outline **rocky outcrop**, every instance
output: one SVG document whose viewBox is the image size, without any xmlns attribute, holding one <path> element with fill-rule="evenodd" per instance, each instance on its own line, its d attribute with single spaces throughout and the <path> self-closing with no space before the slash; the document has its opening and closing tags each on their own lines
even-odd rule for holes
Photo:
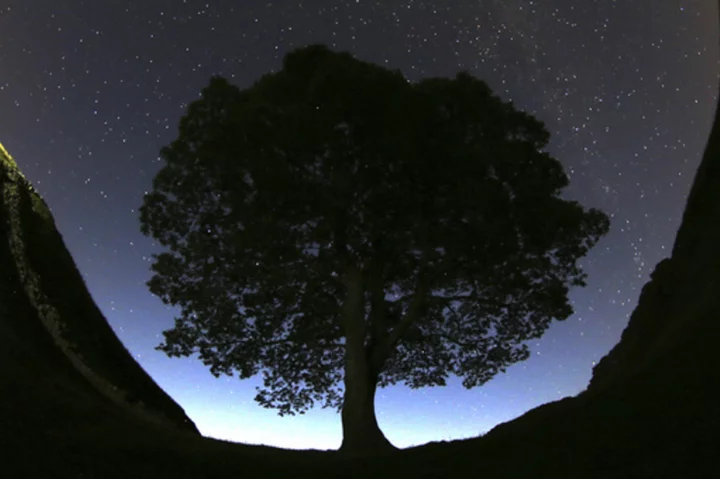
<svg viewBox="0 0 720 479">
<path fill-rule="evenodd" d="M 720 110 L 716 110 L 714 125 L 687 201 L 685 212 L 672 251 L 672 256 L 660 262 L 643 289 L 636 307 L 619 343 L 594 368 L 588 392 L 611 385 L 615 381 L 642 371 L 664 356 L 671 356 L 675 350 L 692 348 L 696 351 L 698 362 L 693 368 L 710 366 L 708 378 L 719 378 L 714 370 L 720 361 L 705 353 L 715 351 L 720 333 L 720 213 Z M 710 363 L 706 365 L 702 364 L 703 359 Z"/>
<path fill-rule="evenodd" d="M 4 365 L 0 370 L 0 385 L 16 397 L 23 388 L 37 399 L 45 393 L 47 403 L 54 401 L 53 392 L 59 389 L 70 389 L 90 403 L 101 401 L 109 402 L 132 417 L 138 418 L 173 429 L 199 434 L 198 430 L 180 407 L 164 392 L 136 362 L 119 340 L 94 302 L 55 225 L 47 205 L 22 174 L 8 152 L 0 144 L 0 270 L 2 274 L 0 285 L 0 352 L 5 354 L 0 360 Z M 15 411 L 1 411 L 6 417 Z M 3 406 L 10 407 L 11 401 L 4 401 Z"/>
<path fill-rule="evenodd" d="M 671 332 L 675 329 L 672 325 L 677 324 L 678 307 L 682 304 L 681 289 L 678 285 L 680 277 L 671 259 L 667 258 L 657 264 L 650 281 L 643 288 L 636 308 L 633 312 L 620 341 L 594 368 L 588 391 L 594 391 L 598 388 L 606 387 L 615 381 L 631 376 L 649 365 L 657 354 L 663 354 L 673 339 Z"/>
</svg>

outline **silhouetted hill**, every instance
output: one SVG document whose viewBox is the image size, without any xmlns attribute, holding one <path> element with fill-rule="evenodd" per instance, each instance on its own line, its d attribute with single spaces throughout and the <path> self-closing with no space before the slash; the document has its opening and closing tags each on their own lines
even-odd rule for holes
<svg viewBox="0 0 720 479">
<path fill-rule="evenodd" d="M 199 435 L 195 426 L 182 410 L 147 374 L 134 360 L 116 336 L 91 297 L 82 278 L 56 229 L 48 207 L 23 176 L 6 150 L 0 146 L 0 335 L 2 400 L 3 436 L 13 429 L 31 429 L 34 435 L 49 434 L 62 423 L 69 427 L 75 424 L 70 418 L 86 416 L 94 421 L 92 411 L 120 417 L 128 416 Z M 32 419 L 24 418 L 31 411 Z"/>
<path fill-rule="evenodd" d="M 720 381 L 720 278 L 720 115 L 717 111 L 712 133 L 691 191 L 671 257 L 660 262 L 642 293 L 620 342 L 596 366 L 588 389 L 580 395 L 543 405 L 475 439 L 429 444 L 380 457 L 348 458 L 333 452 L 295 451 L 228 443 L 200 437 L 191 421 L 134 361 L 112 331 L 90 297 L 43 200 L 32 189 L 7 154 L 0 155 L 0 364 L 0 473 L 2 477 L 79 478 L 391 477 L 575 478 L 693 478 L 720 477 L 720 411 L 716 390 Z"/>
</svg>

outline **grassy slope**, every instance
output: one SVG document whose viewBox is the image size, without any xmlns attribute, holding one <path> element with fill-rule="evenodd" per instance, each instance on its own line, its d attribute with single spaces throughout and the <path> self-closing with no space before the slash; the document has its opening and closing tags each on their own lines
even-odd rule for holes
<svg viewBox="0 0 720 479">
<path fill-rule="evenodd" d="M 90 295 L 84 281 L 53 222 L 52 216 L 44 202 L 16 169 L 13 161 L 2 153 L 1 171 L 2 185 L 9 185 L 15 197 L 13 201 L 19 211 L 24 244 L 30 268 L 40 279 L 39 287 L 59 314 L 64 332 L 63 337 L 67 338 L 89 367 L 107 382 L 125 392 L 129 403 L 143 402 L 146 410 L 159 412 L 181 428 L 197 432 L 195 427 L 182 410 L 150 377 L 134 360 L 112 330 Z M 13 287 L 19 295 L 23 285 L 19 279 L 10 280 L 10 275 L 17 275 L 12 256 L 3 270 L 4 287 Z M 3 198 L 1 223 L 7 235 L 12 234 L 8 208 L 13 205 L 5 205 Z M 3 238 L 3 248 L 8 248 L 7 238 Z"/>
</svg>

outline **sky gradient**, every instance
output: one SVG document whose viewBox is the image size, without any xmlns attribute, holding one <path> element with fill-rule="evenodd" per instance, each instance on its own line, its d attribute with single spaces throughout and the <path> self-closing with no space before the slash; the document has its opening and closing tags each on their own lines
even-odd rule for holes
<svg viewBox="0 0 720 479">
<path fill-rule="evenodd" d="M 0 140 L 50 207 L 59 230 L 92 295 L 121 340 L 145 370 L 179 403 L 204 435 L 242 442 L 294 448 L 337 449 L 341 440 L 340 416 L 331 410 L 314 410 L 303 416 L 281 418 L 252 401 L 260 379 L 214 378 L 196 358 L 171 359 L 155 349 L 179 312 L 148 292 L 150 256 L 163 250 L 139 231 L 138 208 L 160 166 L 159 149 L 176 138 L 178 121 L 212 75 L 222 75 L 241 88 L 247 88 L 263 74 L 280 68 L 285 52 L 312 43 L 323 43 L 367 61 L 400 70 L 412 81 L 427 77 L 449 77 L 463 69 L 486 81 L 497 95 L 544 121 L 552 136 L 548 150 L 562 163 L 571 181 L 563 196 L 611 215 L 611 230 L 581 263 L 588 276 L 588 286 L 570 291 L 575 315 L 553 325 L 542 339 L 530 343 L 532 355 L 482 387 L 467 391 L 454 379 L 447 387 L 413 390 L 398 386 L 378 391 L 378 420 L 388 439 L 399 447 L 478 435 L 541 404 L 579 393 L 588 383 L 593 365 L 616 344 L 656 263 L 670 254 L 688 193 L 709 132 L 717 98 L 718 70 L 717 2 L 713 0 L 664 0 L 652 4 L 639 0 L 508 0 L 258 1 L 4 0 L 0 5 Z"/>
</svg>

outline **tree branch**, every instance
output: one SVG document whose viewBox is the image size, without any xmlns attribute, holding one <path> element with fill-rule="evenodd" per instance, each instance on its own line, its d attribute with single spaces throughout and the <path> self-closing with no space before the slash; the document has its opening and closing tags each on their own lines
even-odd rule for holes
<svg viewBox="0 0 720 479">
<path fill-rule="evenodd" d="M 471 349 L 475 350 L 480 351 L 480 350 L 476 344 L 467 343 L 460 340 L 452 336 L 447 335 L 439 332 L 438 337 L 442 338 L 459 346 L 462 348 Z"/>
<path fill-rule="evenodd" d="M 342 315 L 347 346 L 351 348 L 357 348 L 364 347 L 364 339 L 366 335 L 366 324 L 364 316 L 364 294 L 365 288 L 361 272 L 356 265 L 351 264 L 344 276 L 343 280 L 347 287 L 348 293 L 342 308 Z"/>
<path fill-rule="evenodd" d="M 376 251 L 374 256 L 371 260 L 368 272 L 368 290 L 370 293 L 371 308 L 369 321 L 371 334 L 370 341 L 371 348 L 375 347 L 387 336 L 387 310 L 386 306 L 382 267 L 381 263 L 377 256 L 380 252 Z"/>
<path fill-rule="evenodd" d="M 426 248 L 422 254 L 417 279 L 416 289 L 412 296 L 408 310 L 398 323 L 373 352 L 373 360 L 380 363 L 386 359 L 399 340 L 409 327 L 418 317 L 425 298 L 429 291 L 429 286 L 427 277 L 428 259 L 429 255 Z"/>
<path fill-rule="evenodd" d="M 486 299 L 480 299 L 477 295 L 473 294 L 474 295 L 464 296 L 455 295 L 451 296 L 445 296 L 429 295 L 429 300 L 448 301 L 463 301 L 472 300 L 473 302 L 480 303 L 487 306 L 492 306 L 497 308 L 510 307 L 511 303 L 491 301 Z"/>
<path fill-rule="evenodd" d="M 387 339 L 387 347 L 390 348 L 394 347 L 397 343 L 402 335 L 406 332 L 410 325 L 416 320 L 419 315 L 420 309 L 427 293 L 427 288 L 424 284 L 419 284 L 414 294 L 407 311 L 398 324 L 390 333 Z"/>
<path fill-rule="evenodd" d="M 430 295 L 428 296 L 430 299 L 443 300 L 454 301 L 475 300 L 478 298 L 477 297 L 473 295 L 464 296 L 458 295 L 446 296 Z"/>
</svg>

